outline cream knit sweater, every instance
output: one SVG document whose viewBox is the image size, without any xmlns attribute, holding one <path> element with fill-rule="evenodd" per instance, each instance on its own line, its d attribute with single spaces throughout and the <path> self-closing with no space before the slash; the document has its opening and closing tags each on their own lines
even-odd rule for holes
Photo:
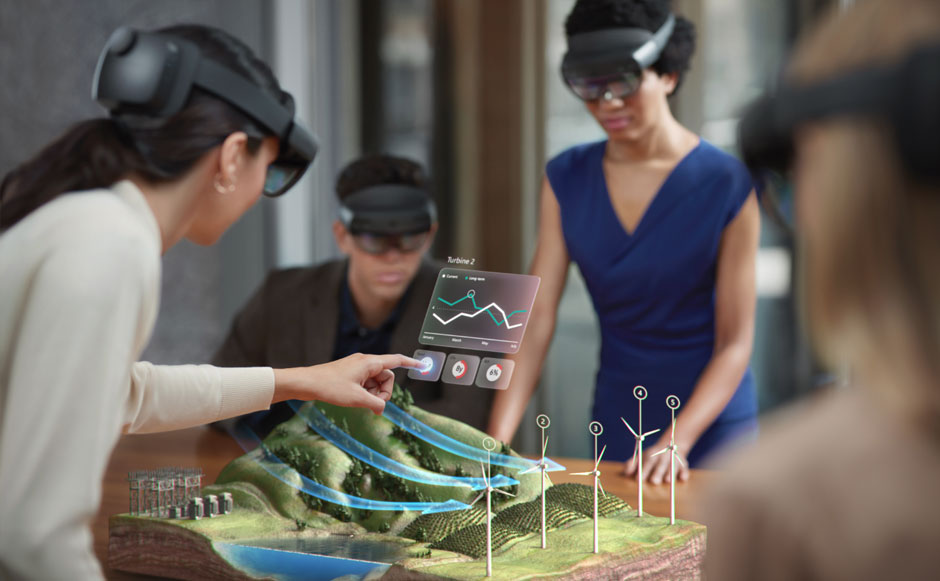
<svg viewBox="0 0 940 581">
<path fill-rule="evenodd" d="M 111 452 L 120 434 L 175 430 L 268 407 L 274 394 L 274 374 L 270 368 L 222 369 L 210 366 L 157 366 L 136 361 L 151 335 L 159 301 L 161 239 L 158 225 L 141 191 L 127 180 L 108 189 L 64 195 L 38 209 L 0 237 L 0 578 L 73 579 L 102 578 L 101 569 L 93 554 L 90 525 L 100 502 L 102 477 Z"/>
</svg>

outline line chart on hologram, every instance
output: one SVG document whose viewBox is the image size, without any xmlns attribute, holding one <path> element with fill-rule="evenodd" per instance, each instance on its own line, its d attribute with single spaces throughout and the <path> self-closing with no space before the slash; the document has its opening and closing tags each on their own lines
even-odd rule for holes
<svg viewBox="0 0 940 581">
<path fill-rule="evenodd" d="M 526 275 L 445 268 L 440 272 L 433 292 L 419 339 L 422 344 L 511 353 L 517 352 L 524 333 L 539 284 L 539 277 Z"/>
<path fill-rule="evenodd" d="M 450 302 L 441 297 L 436 297 L 438 301 L 449 306 L 453 307 L 469 299 L 471 302 L 474 311 L 470 312 L 459 312 L 446 320 L 436 313 L 432 313 L 432 316 L 445 326 L 462 317 L 473 318 L 484 313 L 489 314 L 493 321 L 498 326 L 505 323 L 507 329 L 513 329 L 523 325 L 523 322 L 510 323 L 510 320 L 514 315 L 526 313 L 527 309 L 521 309 L 509 312 L 508 315 L 497 303 L 493 302 L 482 308 L 478 306 L 475 300 L 475 290 L 471 289 L 464 297 L 453 302 Z M 500 314 L 499 319 L 493 312 L 494 310 Z"/>
</svg>

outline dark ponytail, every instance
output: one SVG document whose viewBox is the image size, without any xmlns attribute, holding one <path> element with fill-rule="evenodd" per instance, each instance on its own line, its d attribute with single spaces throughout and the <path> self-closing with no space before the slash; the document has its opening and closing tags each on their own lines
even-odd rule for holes
<svg viewBox="0 0 940 581">
<path fill-rule="evenodd" d="M 65 192 L 85 190 L 112 184 L 131 171 L 145 164 L 115 121 L 105 118 L 78 123 L 32 158 L 9 173 L 0 184 L 0 231 L 9 228 L 35 209 Z"/>
<path fill-rule="evenodd" d="M 78 123 L 33 157 L 6 175 L 0 185 L 0 232 L 13 226 L 33 211 L 66 192 L 105 188 L 132 174 L 152 183 L 168 182 L 180 177 L 211 149 L 221 144 L 230 133 L 244 131 L 249 135 L 248 148 L 252 154 L 261 146 L 259 136 L 269 133 L 231 105 L 199 89 L 193 89 L 185 107 L 177 113 L 167 118 L 123 116 L 119 119 L 99 118 Z M 197 44 L 204 55 L 242 75 L 283 103 L 293 105 L 288 94 L 282 91 L 267 65 L 255 57 L 247 46 L 221 30 L 197 25 L 167 27 L 162 32 L 185 38 Z"/>
</svg>

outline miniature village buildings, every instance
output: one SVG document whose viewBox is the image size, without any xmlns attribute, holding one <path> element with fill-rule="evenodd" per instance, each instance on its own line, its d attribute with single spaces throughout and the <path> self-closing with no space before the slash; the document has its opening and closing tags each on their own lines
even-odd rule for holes
<svg viewBox="0 0 940 581">
<path fill-rule="evenodd" d="M 183 518 L 196 519 L 231 513 L 234 504 L 232 494 L 228 492 L 217 495 L 212 494 L 201 496 L 201 481 L 204 474 L 200 468 L 165 467 L 160 469 L 135 471 L 128 473 L 129 492 L 129 511 L 131 515 L 167 518 Z"/>
</svg>

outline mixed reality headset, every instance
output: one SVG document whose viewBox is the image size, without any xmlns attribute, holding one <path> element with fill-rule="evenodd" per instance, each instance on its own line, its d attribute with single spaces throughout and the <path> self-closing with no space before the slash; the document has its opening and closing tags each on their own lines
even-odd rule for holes
<svg viewBox="0 0 940 581">
<path fill-rule="evenodd" d="M 760 179 L 765 179 L 768 172 L 785 173 L 790 169 L 794 155 L 793 133 L 800 124 L 838 116 L 872 116 L 884 119 L 891 127 L 896 148 L 904 166 L 915 179 L 940 185 L 940 58 L 940 44 L 918 46 L 898 63 L 856 69 L 837 76 L 806 84 L 786 83 L 776 92 L 761 97 L 750 105 L 742 117 L 738 130 L 739 146 L 744 161 Z"/>
<path fill-rule="evenodd" d="M 119 118 L 123 115 L 138 115 L 161 118 L 170 116 L 183 109 L 194 87 L 201 89 L 237 108 L 279 139 L 279 155 L 268 167 L 263 193 L 270 197 L 282 195 L 298 181 L 315 158 L 318 148 L 315 136 L 295 119 L 292 100 L 283 103 L 266 93 L 242 75 L 203 55 L 197 45 L 185 39 L 167 33 L 147 32 L 121 27 L 112 34 L 98 60 L 92 87 L 92 97 L 107 109 L 113 117 Z"/>
<path fill-rule="evenodd" d="M 599 99 L 625 98 L 636 92 L 642 83 L 643 71 L 657 61 L 672 35 L 676 20 L 674 14 L 669 14 L 666 20 L 655 33 L 642 28 L 622 27 L 605 29 L 571 35 L 568 39 L 568 48 L 561 65 L 561 74 L 566 84 L 577 97 L 584 101 L 593 101 Z"/>
<path fill-rule="evenodd" d="M 436 206 L 428 191 L 422 187 L 400 184 L 381 184 L 364 188 L 343 198 L 339 210 L 339 218 L 348 231 L 355 236 L 367 252 L 380 253 L 394 245 L 403 251 L 412 251 L 422 246 L 437 218 Z"/>
<path fill-rule="evenodd" d="M 803 84 L 785 83 L 776 91 L 760 97 L 747 108 L 738 127 L 738 144 L 744 162 L 752 171 L 765 208 L 787 231 L 792 230 L 793 214 L 793 186 L 788 175 L 794 159 L 794 132 L 801 124 L 836 117 L 873 117 L 885 120 L 891 129 L 896 150 L 903 166 L 912 178 L 923 183 L 940 185 L 940 45 L 920 45 L 899 62 L 855 69 L 830 78 Z"/>
</svg>

